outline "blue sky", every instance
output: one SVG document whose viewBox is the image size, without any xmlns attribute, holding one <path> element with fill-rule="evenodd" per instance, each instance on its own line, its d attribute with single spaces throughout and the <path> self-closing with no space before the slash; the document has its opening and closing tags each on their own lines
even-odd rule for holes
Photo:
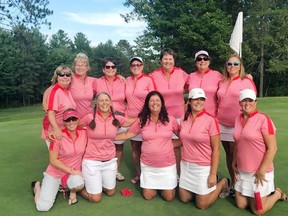
<svg viewBox="0 0 288 216">
<path fill-rule="evenodd" d="M 46 35 L 50 36 L 55 33 L 60 29 L 64 30 L 72 40 L 76 33 L 81 32 L 86 35 L 92 46 L 97 46 L 100 42 L 104 43 L 111 39 L 115 45 L 120 39 L 127 39 L 132 45 L 137 36 L 141 35 L 146 25 L 142 22 L 136 22 L 126 23 L 119 15 L 132 11 L 132 7 L 128 8 L 123 5 L 124 0 L 59 0 L 50 0 L 49 2 L 48 8 L 54 11 L 53 15 L 49 16 L 48 19 L 52 24 L 50 31 L 47 27 L 41 27 L 41 32 Z"/>
</svg>

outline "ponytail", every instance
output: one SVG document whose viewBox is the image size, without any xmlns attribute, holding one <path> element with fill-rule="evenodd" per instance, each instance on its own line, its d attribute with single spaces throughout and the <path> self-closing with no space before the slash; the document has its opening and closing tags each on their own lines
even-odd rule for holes
<svg viewBox="0 0 288 216">
<path fill-rule="evenodd" d="M 119 121 L 115 116 L 115 114 L 112 106 L 110 107 L 113 118 L 113 119 L 112 123 L 115 127 L 120 128 L 120 126 L 121 126 Z"/>
<path fill-rule="evenodd" d="M 95 117 L 97 108 L 97 104 L 94 105 L 93 114 L 93 118 L 89 124 L 89 126 L 93 131 L 95 129 L 96 125 Z"/>
</svg>

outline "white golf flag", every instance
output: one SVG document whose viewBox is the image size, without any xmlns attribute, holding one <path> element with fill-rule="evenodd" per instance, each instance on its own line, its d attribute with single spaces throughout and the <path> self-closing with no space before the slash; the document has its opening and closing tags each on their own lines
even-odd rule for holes
<svg viewBox="0 0 288 216">
<path fill-rule="evenodd" d="M 231 48 L 241 56 L 243 37 L 243 12 L 239 12 L 238 15 L 233 31 L 231 35 L 230 41 L 229 44 Z"/>
</svg>

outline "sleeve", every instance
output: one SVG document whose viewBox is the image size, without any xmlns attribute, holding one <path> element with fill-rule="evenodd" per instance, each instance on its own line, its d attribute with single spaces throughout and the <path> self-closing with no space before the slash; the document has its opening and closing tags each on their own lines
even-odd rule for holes
<svg viewBox="0 0 288 216">
<path fill-rule="evenodd" d="M 141 133 L 140 122 L 140 121 L 138 118 L 130 127 L 128 131 L 129 131 L 134 134 L 138 134 Z"/>
<path fill-rule="evenodd" d="M 52 88 L 52 89 L 49 94 L 48 97 L 47 106 L 47 110 L 53 110 L 57 111 L 59 106 L 59 98 L 57 93 L 57 89 L 56 88 Z"/>
<path fill-rule="evenodd" d="M 61 140 L 54 140 L 56 141 L 52 141 L 50 144 L 49 149 L 50 151 L 54 151 L 59 152 L 60 148 L 60 146 Z"/>
<path fill-rule="evenodd" d="M 276 128 L 272 120 L 267 115 L 263 114 L 264 118 L 263 116 L 263 123 L 261 125 L 261 131 L 262 135 L 275 135 L 276 133 Z"/>
<path fill-rule="evenodd" d="M 150 78 L 149 76 L 150 80 L 148 84 L 148 91 L 150 92 L 156 90 L 156 85 L 153 78 L 151 76 Z"/>
<path fill-rule="evenodd" d="M 123 116 L 119 115 L 114 116 L 117 118 L 120 123 L 121 127 L 127 120 L 127 118 Z"/>
<path fill-rule="evenodd" d="M 220 131 L 219 124 L 216 118 L 211 117 L 209 125 L 209 133 L 210 137 L 213 136 L 219 135 L 220 133 Z"/>
<path fill-rule="evenodd" d="M 173 132 L 178 134 L 180 129 L 179 123 L 177 121 L 174 117 L 169 117 L 172 121 L 172 128 Z"/>
<path fill-rule="evenodd" d="M 80 124 L 84 124 L 82 125 L 88 126 L 89 124 L 93 119 L 93 118 L 92 114 L 86 114 L 86 115 L 80 118 Z"/>
</svg>

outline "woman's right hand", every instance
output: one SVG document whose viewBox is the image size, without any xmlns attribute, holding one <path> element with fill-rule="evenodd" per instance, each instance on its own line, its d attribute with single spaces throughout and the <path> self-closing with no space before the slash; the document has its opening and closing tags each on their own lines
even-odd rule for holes
<svg viewBox="0 0 288 216">
<path fill-rule="evenodd" d="M 239 173 L 237 166 L 236 160 L 235 162 L 234 159 L 232 163 L 232 167 L 234 174 L 234 181 L 236 182 L 237 181 L 237 177 Z"/>
<path fill-rule="evenodd" d="M 54 137 L 58 140 L 61 140 L 62 138 L 62 132 L 60 128 L 58 126 L 57 128 L 53 128 Z"/>
</svg>

